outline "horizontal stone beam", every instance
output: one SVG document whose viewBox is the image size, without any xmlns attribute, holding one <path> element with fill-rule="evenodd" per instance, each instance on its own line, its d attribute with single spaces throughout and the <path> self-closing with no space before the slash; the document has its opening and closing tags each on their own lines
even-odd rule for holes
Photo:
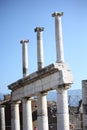
<svg viewBox="0 0 87 130">
<path fill-rule="evenodd" d="M 19 100 L 21 98 L 25 97 L 29 97 L 37 95 L 37 93 L 43 92 L 56 89 L 57 88 L 62 86 L 62 88 L 63 86 L 65 90 L 67 85 L 69 87 L 73 82 L 72 74 L 71 73 L 67 64 L 63 63 L 54 63 L 56 64 L 52 64 L 46 67 L 45 67 L 42 69 L 33 73 L 28 76 L 17 81 L 9 85 L 8 88 L 12 90 L 12 100 Z"/>
</svg>

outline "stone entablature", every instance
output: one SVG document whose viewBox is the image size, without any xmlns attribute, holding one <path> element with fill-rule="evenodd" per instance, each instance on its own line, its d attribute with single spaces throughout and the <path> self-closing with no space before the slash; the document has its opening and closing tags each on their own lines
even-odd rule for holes
<svg viewBox="0 0 87 130">
<path fill-rule="evenodd" d="M 19 100 L 20 98 L 27 97 L 35 96 L 35 94 L 39 94 L 38 93 L 47 91 L 55 89 L 60 87 L 61 85 L 66 88 L 67 87 L 71 84 L 72 84 L 73 80 L 72 75 L 69 68 L 67 64 L 63 63 L 54 63 L 56 64 L 52 64 L 46 67 L 45 67 L 42 69 L 33 73 L 28 76 L 17 81 L 9 85 L 8 88 L 12 90 L 12 100 Z"/>
</svg>

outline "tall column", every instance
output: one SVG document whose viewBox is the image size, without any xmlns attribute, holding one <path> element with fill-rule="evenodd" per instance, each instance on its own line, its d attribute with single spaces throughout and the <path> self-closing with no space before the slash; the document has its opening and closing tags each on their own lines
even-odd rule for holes
<svg viewBox="0 0 87 130">
<path fill-rule="evenodd" d="M 5 130 L 5 106 L 0 106 L 0 130 Z"/>
<path fill-rule="evenodd" d="M 39 94 L 38 97 L 37 104 L 38 108 L 37 111 L 37 115 L 38 117 L 37 116 L 38 124 L 38 130 L 48 130 L 48 119 L 47 106 L 47 101 L 46 97 L 47 93 L 41 93 L 43 94 Z"/>
<path fill-rule="evenodd" d="M 60 89 L 57 89 L 58 94 L 57 95 L 57 130 L 69 130 L 69 121 L 68 106 L 67 91 L 66 89 L 65 91 L 65 89 L 62 85 L 58 88 Z M 63 12 L 56 12 L 51 15 L 54 17 L 55 17 L 55 30 L 56 46 L 56 62 L 59 63 L 63 63 L 64 61 L 64 54 L 63 45 L 62 30 L 61 16 L 63 16 Z M 68 90 L 69 86 L 68 85 L 68 88 L 66 87 Z"/>
<path fill-rule="evenodd" d="M 63 44 L 62 31 L 61 17 L 62 15 L 63 17 L 63 12 L 56 12 L 51 15 L 54 17 L 55 17 L 55 31 L 56 45 L 56 60 L 57 64 L 59 62 L 64 62 L 64 57 Z"/>
<path fill-rule="evenodd" d="M 27 42 L 28 44 L 29 40 L 21 40 L 20 42 L 22 45 L 22 55 L 23 69 L 23 77 L 27 76 L 28 74 L 28 53 Z"/>
<path fill-rule="evenodd" d="M 23 117 L 23 130 L 33 130 L 33 129 L 32 126 L 33 128 L 32 123 L 32 115 L 31 104 L 31 100 L 27 99 L 29 98 L 24 98 L 22 103 Z M 22 51 L 23 65 L 23 77 L 26 77 L 28 74 L 28 53 L 27 49 L 28 51 L 27 47 L 27 43 L 30 41 L 28 40 L 21 40 L 20 43 L 22 43 Z"/>
<path fill-rule="evenodd" d="M 57 130 L 69 130 L 69 118 L 68 105 L 68 101 L 67 90 L 65 90 L 61 88 L 59 89 L 57 89 Z"/>
<path fill-rule="evenodd" d="M 83 112 L 83 130 L 87 130 L 87 80 L 82 80 L 82 98 Z"/>
<path fill-rule="evenodd" d="M 20 130 L 20 120 L 19 107 L 19 103 L 21 102 L 13 102 L 11 105 L 11 128 L 12 126 L 11 130 Z"/>
<path fill-rule="evenodd" d="M 37 31 L 37 58 L 38 66 L 38 70 L 42 68 L 43 68 L 44 64 L 43 51 L 43 44 L 42 35 L 42 31 L 44 31 L 44 28 L 42 27 L 36 27 L 35 30 L 36 33 Z"/>
<path fill-rule="evenodd" d="M 47 105 L 47 101 L 46 97 L 47 93 L 41 93 L 39 94 L 38 95 L 37 105 L 38 107 L 37 112 L 38 116 L 37 114 L 38 118 L 37 116 L 38 124 L 38 130 L 48 130 L 48 120 Z M 45 29 L 42 27 L 36 27 L 35 30 L 36 33 L 37 31 L 37 55 L 38 69 L 39 70 L 44 67 L 44 63 L 43 52 L 43 46 L 42 35 L 42 31 Z"/>
<path fill-rule="evenodd" d="M 27 98 L 23 98 L 22 102 L 23 116 L 23 130 L 33 130 L 32 121 L 32 110 L 31 99 Z"/>
</svg>

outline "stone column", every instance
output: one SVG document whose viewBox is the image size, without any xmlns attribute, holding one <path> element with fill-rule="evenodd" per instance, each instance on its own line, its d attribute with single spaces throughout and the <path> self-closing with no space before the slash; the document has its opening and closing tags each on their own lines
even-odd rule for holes
<svg viewBox="0 0 87 130">
<path fill-rule="evenodd" d="M 32 126 L 33 128 L 32 123 L 32 115 L 31 104 L 31 100 L 28 100 L 28 98 L 24 98 L 23 101 L 23 105 L 22 103 L 23 107 L 22 106 L 23 110 L 23 130 L 32 130 L 33 129 Z M 27 43 L 30 41 L 28 40 L 21 40 L 20 43 L 22 43 L 22 51 L 23 65 L 23 77 L 26 77 L 28 74 L 28 53 L 27 49 L 28 51 L 27 47 Z"/>
<path fill-rule="evenodd" d="M 63 12 L 56 12 L 51 15 L 54 17 L 55 17 L 55 31 L 56 45 L 56 62 L 64 62 L 64 57 L 63 44 L 62 31 L 61 17 L 63 14 Z"/>
<path fill-rule="evenodd" d="M 68 103 L 67 90 L 62 89 L 62 85 L 60 89 L 57 89 L 57 130 L 69 130 L 69 116 L 68 107 Z"/>
<path fill-rule="evenodd" d="M 42 68 L 43 68 L 44 64 L 43 51 L 43 44 L 42 35 L 42 31 L 44 31 L 44 28 L 42 27 L 36 27 L 35 30 L 36 33 L 37 31 L 37 58 L 38 66 L 38 70 Z"/>
<path fill-rule="evenodd" d="M 87 130 L 87 80 L 82 80 L 82 98 L 83 112 L 83 130 Z"/>
<path fill-rule="evenodd" d="M 47 106 L 47 101 L 46 97 L 47 93 L 41 93 L 43 94 L 39 94 L 38 97 L 37 104 L 38 108 L 37 111 L 37 115 L 38 117 L 37 116 L 38 124 L 38 130 L 48 130 L 48 119 Z"/>
<path fill-rule="evenodd" d="M 20 130 L 20 120 L 19 107 L 19 103 L 21 102 L 12 102 L 11 107 L 11 128 L 12 126 L 11 130 Z"/>
<path fill-rule="evenodd" d="M 23 98 L 22 100 L 22 104 L 23 116 L 23 130 L 33 130 L 32 121 L 32 110 L 31 99 L 27 98 Z"/>
<path fill-rule="evenodd" d="M 0 130 L 5 130 L 5 106 L 0 106 Z"/>
<path fill-rule="evenodd" d="M 67 89 L 70 87 L 64 86 L 63 88 L 62 84 L 60 87 L 59 85 L 59 89 L 57 89 L 58 94 L 57 95 L 57 130 L 69 130 L 69 121 L 68 106 L 67 91 L 66 89 L 65 91 L 65 87 Z M 55 30 L 56 46 L 56 59 L 57 57 L 56 62 L 59 63 L 63 63 L 64 61 L 64 57 L 63 44 L 62 31 L 61 16 L 63 16 L 63 12 L 56 12 L 51 15 L 54 17 L 55 17 Z"/>
<path fill-rule="evenodd" d="M 23 69 L 23 77 L 26 77 L 28 74 L 28 55 L 27 42 L 28 44 L 29 40 L 21 40 L 20 42 L 22 45 L 22 55 Z"/>
</svg>

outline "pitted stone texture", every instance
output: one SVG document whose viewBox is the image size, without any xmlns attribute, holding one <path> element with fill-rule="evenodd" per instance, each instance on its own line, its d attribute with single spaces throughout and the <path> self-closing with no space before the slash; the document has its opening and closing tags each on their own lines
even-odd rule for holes
<svg viewBox="0 0 87 130">
<path fill-rule="evenodd" d="M 35 95 L 40 92 L 52 90 L 62 86 L 65 88 L 63 89 L 67 89 L 66 86 L 68 86 L 68 89 L 71 83 L 72 85 L 73 81 L 72 75 L 67 64 L 55 63 L 57 64 L 52 64 L 40 70 L 35 72 L 36 73 L 33 73 L 26 77 L 19 80 L 8 86 L 9 88 L 9 89 L 13 90 L 12 93 L 12 100 L 18 100 L 23 97 L 30 97 Z"/>
</svg>

